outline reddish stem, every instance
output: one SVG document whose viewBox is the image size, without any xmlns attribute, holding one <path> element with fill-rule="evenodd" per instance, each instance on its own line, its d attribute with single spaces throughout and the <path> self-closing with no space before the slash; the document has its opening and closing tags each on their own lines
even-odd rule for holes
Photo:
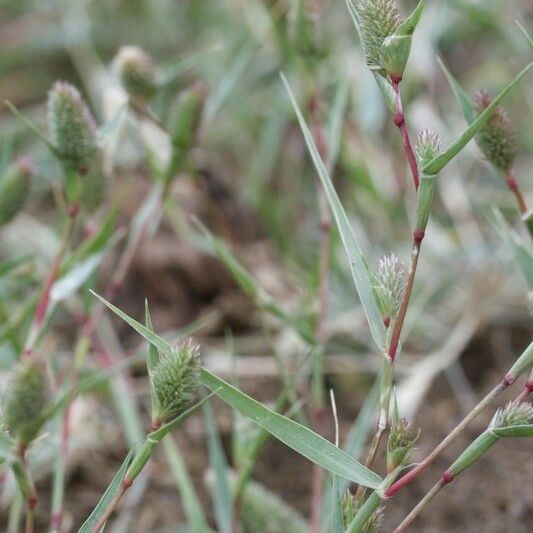
<svg viewBox="0 0 533 533">
<path fill-rule="evenodd" d="M 391 78 L 391 82 L 395 95 L 396 110 L 395 111 L 394 122 L 400 132 L 404 146 L 405 154 L 409 164 L 413 178 L 415 190 L 418 190 L 419 184 L 419 174 L 417 161 L 410 139 L 409 133 L 405 122 L 405 118 L 401 96 L 400 85 L 399 86 L 401 79 Z"/>
<path fill-rule="evenodd" d="M 526 385 L 516 400 L 519 402 L 522 402 L 526 400 L 533 391 L 533 380 L 529 379 Z"/>
<path fill-rule="evenodd" d="M 31 356 L 33 352 L 33 348 L 44 323 L 50 302 L 50 297 L 52 288 L 60 272 L 63 260 L 65 255 L 74 230 L 79 210 L 78 206 L 71 206 L 68 211 L 69 215 L 69 220 L 59 249 L 54 259 L 50 270 L 45 280 L 41 294 L 35 311 L 27 342 L 23 352 L 27 356 Z"/>
<path fill-rule="evenodd" d="M 92 533 L 99 533 L 102 528 L 107 522 L 110 517 L 127 490 L 133 485 L 133 481 L 125 477 L 121 484 L 120 489 L 113 499 L 112 499 L 104 513 L 92 530 Z"/>
<path fill-rule="evenodd" d="M 527 206 L 524 198 L 521 191 L 517 180 L 512 169 L 509 169 L 506 173 L 505 177 L 508 188 L 512 191 L 514 195 L 519 209 L 521 214 L 525 214 L 527 211 Z"/>
<path fill-rule="evenodd" d="M 452 475 L 445 471 L 438 483 L 433 486 L 413 509 L 393 532 L 394 533 L 399 533 L 406 530 L 418 516 L 424 508 L 442 488 L 454 479 Z"/>
<path fill-rule="evenodd" d="M 318 344 L 323 347 L 326 341 L 325 322 L 327 314 L 329 301 L 329 260 L 331 229 L 331 216 L 324 190 L 318 179 L 316 185 L 319 208 L 320 251 L 319 262 L 318 308 L 315 328 L 315 334 Z M 317 465 L 313 465 L 313 473 L 310 532 L 319 533 L 321 525 L 321 506 L 325 474 L 323 469 Z M 309 100 L 309 110 L 312 121 L 312 132 L 320 157 L 326 163 L 327 151 L 327 146 L 319 114 L 319 96 L 315 93 Z M 320 399 L 316 399 L 312 403 L 311 417 L 315 431 L 322 435 L 326 432 L 325 411 Z"/>
<path fill-rule="evenodd" d="M 412 291 L 414 283 L 420 250 L 422 241 L 424 237 L 424 231 L 420 230 L 415 230 L 413 237 L 413 245 L 408 275 L 402 299 L 396 320 L 395 320 L 392 332 L 388 353 L 388 354 L 392 364 L 396 356 L 401 333 Z"/>
<path fill-rule="evenodd" d="M 495 398 L 505 389 L 511 384 L 508 379 L 504 378 L 501 382 L 482 399 L 474 408 L 437 446 L 425 459 L 390 486 L 385 493 L 386 498 L 391 498 L 411 482 L 431 464 L 449 444 L 454 441 L 457 436 L 459 436 L 469 423 Z"/>
</svg>

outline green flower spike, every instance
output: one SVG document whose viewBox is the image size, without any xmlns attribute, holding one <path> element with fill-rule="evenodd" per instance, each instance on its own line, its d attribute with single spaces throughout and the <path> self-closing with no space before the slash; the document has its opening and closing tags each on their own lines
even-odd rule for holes
<svg viewBox="0 0 533 533">
<path fill-rule="evenodd" d="M 394 320 L 398 312 L 401 302 L 405 285 L 405 270 L 403 265 L 393 253 L 379 260 L 378 266 L 374 275 L 374 288 L 384 319 L 385 324 L 388 326 L 391 320 Z"/>
<path fill-rule="evenodd" d="M 447 470 L 443 475 L 443 479 L 447 482 L 451 481 L 459 474 L 475 462 L 491 448 L 501 438 L 522 436 L 529 437 L 533 435 L 532 426 L 530 425 L 533 420 L 533 404 L 526 402 L 511 401 L 504 408 L 500 408 L 495 414 L 487 429 L 469 445 L 466 449 Z"/>
<path fill-rule="evenodd" d="M 381 60 L 381 48 L 386 38 L 392 35 L 398 27 L 400 23 L 400 16 L 398 6 L 396 0 L 360 0 L 354 5 L 358 20 L 361 41 L 367 64 L 371 70 L 384 71 Z"/>
<path fill-rule="evenodd" d="M 128 45 L 120 48 L 113 62 L 113 66 L 115 71 L 118 76 L 123 87 L 130 97 L 138 99 L 142 101 L 148 101 L 153 97 L 157 90 L 156 70 L 152 58 L 141 48 L 136 46 Z"/>
<path fill-rule="evenodd" d="M 511 167 L 515 158 L 517 149 L 515 135 L 511 122 L 505 110 L 500 106 L 498 106 L 488 121 L 479 131 L 475 138 L 480 149 L 490 163 L 503 172 L 507 172 Z M 488 93 L 483 90 L 478 92 L 475 98 L 475 108 L 478 115 L 486 109 L 490 104 L 492 100 Z"/>
<path fill-rule="evenodd" d="M 59 156 L 65 164 L 80 171 L 86 171 L 97 151 L 95 132 L 96 127 L 95 122 L 88 108 L 77 89 L 69 83 L 58 81 L 53 86 L 48 95 L 48 127 L 51 141 Z"/>
<path fill-rule="evenodd" d="M 392 424 L 387 447 L 387 464 L 389 472 L 400 466 L 408 460 L 409 454 L 412 448 L 418 439 L 419 433 L 415 433 L 410 423 L 405 419 L 399 419 Z"/>
<path fill-rule="evenodd" d="M 46 419 L 47 411 L 51 400 L 48 376 L 44 362 L 34 359 L 29 359 L 18 363 L 8 384 L 2 407 L 2 420 L 7 429 L 20 440 L 21 444 L 28 444 L 35 438 Z"/>
<path fill-rule="evenodd" d="M 30 188 L 30 181 L 34 171 L 32 162 L 27 158 L 21 157 L 7 168 L 4 174 L 0 179 L 0 226 L 9 222 L 23 207 Z"/>
<path fill-rule="evenodd" d="M 161 358 L 151 374 L 152 385 L 159 403 L 158 412 L 153 414 L 153 418 L 162 422 L 169 420 L 185 408 L 194 400 L 199 381 L 200 364 L 199 347 L 191 338 L 179 342 L 176 347 L 167 353 L 161 354 Z"/>
</svg>

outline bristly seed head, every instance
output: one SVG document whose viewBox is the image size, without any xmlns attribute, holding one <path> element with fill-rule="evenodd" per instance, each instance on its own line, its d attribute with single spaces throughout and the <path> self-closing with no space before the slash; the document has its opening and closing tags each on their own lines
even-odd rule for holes
<svg viewBox="0 0 533 533">
<path fill-rule="evenodd" d="M 8 167 L 5 172 L 0 178 L 0 226 L 9 222 L 23 207 L 29 192 L 31 176 L 34 172 L 33 164 L 29 158 L 25 157 L 21 157 Z"/>
<path fill-rule="evenodd" d="M 398 313 L 402 298 L 405 285 L 406 272 L 404 267 L 395 254 L 391 254 L 379 260 L 378 266 L 374 275 L 374 288 L 377 294 L 380 305 L 384 318 L 394 319 Z"/>
<path fill-rule="evenodd" d="M 35 359 L 29 359 L 21 362 L 15 367 L 4 397 L 2 407 L 2 420 L 6 428 L 19 439 L 21 443 L 27 444 L 35 438 L 45 420 L 45 414 L 50 402 L 50 392 L 49 381 L 45 365 L 42 361 Z"/>
<path fill-rule="evenodd" d="M 341 501 L 341 505 L 343 516 L 344 523 L 346 527 L 349 525 L 355 516 L 358 510 L 356 506 L 354 497 L 348 489 L 344 494 Z"/>
<path fill-rule="evenodd" d="M 348 527 L 355 517 L 362 505 L 356 505 L 354 496 L 353 496 L 348 489 L 342 497 L 341 505 L 343 516 L 344 526 Z M 381 506 L 371 515 L 361 530 L 364 533 L 377 533 L 382 525 L 383 519 L 383 507 Z"/>
<path fill-rule="evenodd" d="M 388 441 L 387 450 L 387 459 L 389 471 L 404 463 L 407 459 L 410 451 L 418 439 L 419 433 L 415 433 L 410 423 L 405 419 L 400 419 L 392 424 Z"/>
<path fill-rule="evenodd" d="M 476 136 L 476 141 L 480 149 L 490 163 L 503 172 L 508 171 L 511 167 L 515 158 L 517 149 L 515 133 L 513 129 L 511 121 L 503 107 L 498 106 L 484 126 L 481 128 Z M 479 116 L 490 104 L 492 100 L 488 92 L 484 90 L 480 90 L 475 97 L 475 109 Z"/>
<path fill-rule="evenodd" d="M 533 404 L 526 402 L 511 401 L 504 407 L 497 410 L 489 426 L 491 428 L 502 428 L 530 424 L 533 420 Z"/>
<path fill-rule="evenodd" d="M 423 167 L 437 156 L 441 150 L 441 145 L 440 138 L 438 133 L 428 129 L 419 132 L 417 138 L 415 149 L 421 165 Z"/>
<path fill-rule="evenodd" d="M 156 70 L 152 59 L 146 51 L 137 46 L 128 45 L 120 48 L 113 61 L 113 67 L 118 76 L 123 87 L 131 97 L 146 101 L 151 99 L 157 90 Z"/>
<path fill-rule="evenodd" d="M 48 95 L 48 127 L 52 143 L 65 163 L 71 165 L 79 170 L 86 170 L 97 150 L 95 136 L 96 124 L 88 108 L 77 89 L 69 83 L 58 81 L 53 86 Z"/>
<path fill-rule="evenodd" d="M 173 417 L 180 411 L 189 405 L 196 395 L 199 380 L 200 364 L 199 347 L 191 338 L 179 342 L 175 348 L 162 355 L 158 364 L 153 371 L 151 378 L 153 386 L 157 396 L 161 411 L 157 414 L 159 419 L 164 421 Z"/>
<path fill-rule="evenodd" d="M 354 6 L 359 19 L 359 26 L 362 44 L 367 64 L 373 70 L 384 71 L 381 61 L 381 48 L 385 39 L 394 33 L 401 21 L 398 6 L 396 0 L 358 0 Z"/>
<path fill-rule="evenodd" d="M 363 533 L 376 533 L 380 530 L 383 523 L 384 513 L 383 506 L 379 506 L 370 517 L 362 529 Z"/>
</svg>

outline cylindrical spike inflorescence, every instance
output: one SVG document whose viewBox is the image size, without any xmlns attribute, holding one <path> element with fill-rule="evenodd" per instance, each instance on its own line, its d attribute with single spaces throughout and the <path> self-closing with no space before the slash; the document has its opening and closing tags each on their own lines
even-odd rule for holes
<svg viewBox="0 0 533 533">
<path fill-rule="evenodd" d="M 20 362 L 14 370 L 6 391 L 2 406 L 2 420 L 8 430 L 19 439 L 20 443 L 27 444 L 35 438 L 44 422 L 47 409 L 50 404 L 50 393 L 49 380 L 44 362 L 38 359 L 28 359 Z"/>
<path fill-rule="evenodd" d="M 383 69 L 381 58 L 381 48 L 386 38 L 392 35 L 400 23 L 400 16 L 398 6 L 396 0 L 360 0 L 355 3 L 355 6 L 359 21 L 359 27 L 362 44 L 367 64 L 372 70 L 382 71 Z"/>
<path fill-rule="evenodd" d="M 31 176 L 33 175 L 34 171 L 33 165 L 30 159 L 25 157 L 21 157 L 11 164 L 0 179 L 0 226 L 9 222 L 23 207 L 29 192 Z"/>
<path fill-rule="evenodd" d="M 151 100 L 157 90 L 156 68 L 152 59 L 148 53 L 140 47 L 131 45 L 127 45 L 120 48 L 113 62 L 114 69 L 120 80 L 121 84 L 130 97 L 145 101 Z"/>
<path fill-rule="evenodd" d="M 97 150 L 95 134 L 96 124 L 86 104 L 83 100 L 78 90 L 72 85 L 58 80 L 53 86 L 48 95 L 48 125 L 51 141 L 61 159 L 67 164 L 81 171 L 87 170 Z"/>
<path fill-rule="evenodd" d="M 516 144 L 515 133 L 510 119 L 503 107 L 498 106 L 489 119 L 476 136 L 476 141 L 480 149 L 490 163 L 503 172 L 509 171 L 514 161 L 517 149 Z M 492 100 L 487 91 L 481 90 L 476 94 L 475 101 L 475 107 L 478 114 L 484 111 L 490 104 Z"/>
<path fill-rule="evenodd" d="M 151 376 L 152 384 L 158 399 L 160 412 L 155 414 L 155 418 L 165 421 L 171 418 L 184 408 L 188 406 L 195 397 L 199 380 L 200 364 L 199 347 L 191 338 L 179 342 L 175 348 L 161 356 L 159 363 L 154 369 Z"/>
</svg>

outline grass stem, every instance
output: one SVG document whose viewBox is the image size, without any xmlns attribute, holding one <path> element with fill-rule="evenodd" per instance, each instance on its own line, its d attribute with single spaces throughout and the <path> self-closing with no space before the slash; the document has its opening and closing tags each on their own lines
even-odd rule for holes
<svg viewBox="0 0 533 533">
<path fill-rule="evenodd" d="M 391 80 L 392 85 L 395 95 L 395 110 L 394 123 L 398 128 L 401 135 L 405 153 L 408 162 L 412 173 L 415 190 L 418 190 L 419 184 L 419 174 L 417 160 L 413 149 L 408 130 L 406 125 L 400 88 L 400 81 L 396 80 Z"/>
<path fill-rule="evenodd" d="M 323 384 L 323 366 L 324 348 L 326 341 L 325 323 L 328 311 L 329 301 L 329 275 L 330 265 L 331 215 L 323 186 L 317 178 L 316 189 L 318 198 L 320 242 L 319 261 L 319 275 L 317 295 L 318 301 L 318 307 L 315 325 L 315 335 L 319 348 L 316 353 L 313 368 L 313 377 L 311 407 L 311 416 L 313 425 L 316 432 L 322 435 L 326 432 Z M 322 501 L 325 474 L 323 469 L 314 464 L 313 470 L 311 513 L 311 533 L 320 533 Z M 309 100 L 308 106 L 311 119 L 311 129 L 319 154 L 323 161 L 327 160 L 327 146 L 319 114 L 320 102 L 318 93 L 314 92 Z"/>
<path fill-rule="evenodd" d="M 411 470 L 395 482 L 386 492 L 386 497 L 391 498 L 412 481 L 421 473 L 441 454 L 443 450 L 457 438 L 464 430 L 508 385 L 503 379 L 499 384 L 488 393 L 472 410 L 436 447 L 427 457 Z"/>
<path fill-rule="evenodd" d="M 424 508 L 433 498 L 440 490 L 440 489 L 448 483 L 448 480 L 441 478 L 425 495 L 420 501 L 404 519 L 399 525 L 396 529 L 394 529 L 393 533 L 399 533 L 406 530 L 407 528 L 416 518 L 422 511 Z"/>
</svg>

